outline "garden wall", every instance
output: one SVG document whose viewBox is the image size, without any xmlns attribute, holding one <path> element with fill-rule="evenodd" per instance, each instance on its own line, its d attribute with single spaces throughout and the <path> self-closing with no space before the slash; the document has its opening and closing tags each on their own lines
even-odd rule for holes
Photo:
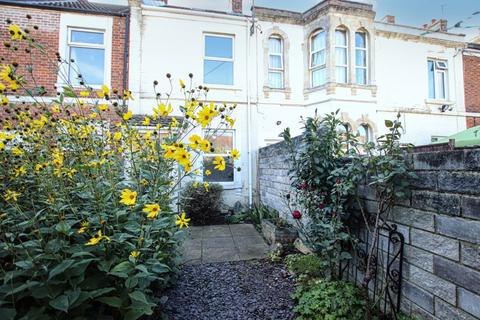
<svg viewBox="0 0 480 320">
<path fill-rule="evenodd" d="M 396 224 L 405 239 L 401 309 L 408 314 L 413 314 L 425 319 L 460 319 L 465 320 L 480 319 L 480 149 L 457 149 L 449 151 L 414 153 L 407 156 L 410 167 L 419 177 L 412 182 L 413 191 L 410 198 L 395 207 L 391 215 L 391 222 Z M 259 200 L 265 204 L 286 214 L 285 195 L 290 189 L 288 174 L 289 164 L 286 144 L 282 142 L 259 150 L 258 163 L 258 180 Z M 362 185 L 358 190 L 368 210 L 375 210 L 376 204 L 373 193 L 368 186 Z"/>
</svg>

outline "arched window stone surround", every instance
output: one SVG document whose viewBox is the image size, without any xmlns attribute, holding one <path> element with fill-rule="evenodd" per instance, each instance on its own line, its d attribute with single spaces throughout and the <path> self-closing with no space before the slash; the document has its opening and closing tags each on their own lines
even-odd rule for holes
<svg viewBox="0 0 480 320">
<path fill-rule="evenodd" d="M 374 121 L 370 119 L 368 115 L 367 114 L 363 114 L 355 123 L 352 123 L 352 129 L 353 129 L 355 133 L 361 125 L 365 124 L 369 126 L 372 131 L 372 136 L 374 140 L 376 139 L 378 131 L 378 128 Z"/>
<path fill-rule="evenodd" d="M 274 26 L 265 32 L 265 36 L 263 40 L 264 62 L 264 83 L 263 90 L 265 98 L 268 98 L 270 92 L 284 92 L 285 96 L 285 99 L 290 99 L 291 91 L 289 74 L 290 74 L 289 56 L 290 42 L 287 34 L 283 31 L 277 26 Z M 282 38 L 283 44 L 283 53 L 284 75 L 284 89 L 274 88 L 270 88 L 269 83 L 268 77 L 269 69 L 269 38 L 272 36 L 278 36 Z"/>
</svg>

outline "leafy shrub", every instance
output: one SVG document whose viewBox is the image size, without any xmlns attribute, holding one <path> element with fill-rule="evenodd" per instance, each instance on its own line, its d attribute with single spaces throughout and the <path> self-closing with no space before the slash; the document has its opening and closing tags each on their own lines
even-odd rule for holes
<svg viewBox="0 0 480 320">
<path fill-rule="evenodd" d="M 99 91 L 85 85 L 75 88 L 69 83 L 65 84 L 57 98 L 51 102 L 37 97 L 46 90 L 35 86 L 33 67 L 20 65 L 13 60 L 17 55 L 15 50 L 35 52 L 35 60 L 54 64 L 50 69 L 62 71 L 71 62 L 58 57 L 47 57 L 50 51 L 32 39 L 37 29 L 29 27 L 30 33 L 15 25 L 10 25 L 7 31 L 14 43 L 9 56 L 2 57 L 0 68 L 0 100 L 8 117 L 1 122 L 0 142 L 0 319 L 65 319 L 100 318 L 107 313 L 117 319 L 135 319 L 152 312 L 158 301 L 154 294 L 169 285 L 174 275 L 180 228 L 188 226 L 189 218 L 172 210 L 172 195 L 184 177 L 195 177 L 194 160 L 210 147 L 209 136 L 190 136 L 188 146 L 182 139 L 197 127 L 210 128 L 211 119 L 219 117 L 223 127 L 230 127 L 231 108 L 221 108 L 201 100 L 205 92 L 180 82 L 180 90 L 186 99 L 179 111 L 184 118 L 188 115 L 191 121 L 181 123 L 168 115 L 174 110 L 166 99 L 161 98 L 171 94 L 158 94 L 154 114 L 143 118 L 143 127 L 152 122 L 151 131 L 141 132 L 132 120 L 132 113 L 117 106 L 127 104 L 131 96 L 129 91 L 120 92 L 103 85 Z M 10 103 L 7 97 L 12 91 L 29 96 L 30 103 Z M 218 170 L 225 170 L 225 160 L 216 158 Z M 109 114 L 118 115 L 117 123 L 106 122 Z M 157 130 L 164 123 L 162 136 Z"/>
<path fill-rule="evenodd" d="M 299 287 L 293 296 L 298 302 L 294 310 L 299 315 L 297 320 L 361 320 L 365 319 L 365 302 L 358 288 L 352 284 L 342 281 L 336 281 L 318 280 L 305 287 Z"/>
<path fill-rule="evenodd" d="M 323 277 L 328 266 L 326 262 L 316 255 L 312 254 L 305 255 L 301 254 L 291 254 L 286 257 L 285 262 L 287 267 L 289 271 L 299 276 L 311 278 L 316 278 Z"/>
<path fill-rule="evenodd" d="M 210 183 L 208 187 L 202 186 L 198 186 L 196 182 L 189 182 L 181 194 L 180 203 L 182 208 L 189 213 L 189 217 L 191 217 L 196 225 L 205 225 L 217 222 L 220 215 L 221 193 L 222 195 L 223 187 L 219 184 Z"/>
</svg>

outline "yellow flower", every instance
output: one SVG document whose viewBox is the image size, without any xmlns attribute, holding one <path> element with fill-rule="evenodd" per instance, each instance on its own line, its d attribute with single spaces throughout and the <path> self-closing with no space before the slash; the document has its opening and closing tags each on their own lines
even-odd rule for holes
<svg viewBox="0 0 480 320">
<path fill-rule="evenodd" d="M 100 91 L 97 91 L 97 96 L 100 98 L 109 98 L 110 90 L 106 85 L 102 85 Z"/>
<path fill-rule="evenodd" d="M 123 114 L 123 119 L 126 121 L 130 120 L 132 117 L 132 111 L 128 111 L 127 113 Z"/>
<path fill-rule="evenodd" d="M 6 89 L 6 85 L 0 82 L 0 93 L 3 93 Z"/>
<path fill-rule="evenodd" d="M 170 103 L 168 106 L 165 106 L 165 104 L 161 103 L 153 110 L 155 114 L 163 117 L 167 117 L 173 110 L 173 109 Z"/>
<path fill-rule="evenodd" d="M 176 118 L 174 117 L 172 117 L 171 120 L 171 127 L 176 127 L 178 126 L 178 122 Z"/>
<path fill-rule="evenodd" d="M 225 160 L 224 158 L 220 156 L 216 156 L 214 159 L 214 161 L 212 162 L 215 166 L 214 168 L 220 171 L 224 171 L 226 166 Z"/>
<path fill-rule="evenodd" d="M 8 105 L 9 101 L 9 99 L 7 97 L 3 96 L 1 96 L 1 104 L 4 106 Z"/>
<path fill-rule="evenodd" d="M 131 206 L 135 205 L 136 201 L 137 192 L 129 190 L 130 189 L 123 189 L 121 193 L 121 198 L 120 203 L 125 204 L 123 205 Z"/>
<path fill-rule="evenodd" d="M 5 148 L 5 144 L 4 143 L 0 141 L 0 151 L 1 151 Z"/>
<path fill-rule="evenodd" d="M 51 109 L 51 112 L 54 114 L 60 113 L 60 111 L 61 111 L 59 106 L 57 105 L 53 105 Z"/>
<path fill-rule="evenodd" d="M 106 111 L 108 109 L 108 105 L 106 104 L 102 104 L 98 106 L 98 110 L 101 111 Z"/>
<path fill-rule="evenodd" d="M 209 183 L 208 182 L 204 182 L 203 185 L 205 189 L 206 192 L 209 192 Z"/>
<path fill-rule="evenodd" d="M 140 252 L 138 251 L 133 251 L 130 253 L 130 257 L 134 258 L 135 259 L 139 257 L 140 256 Z"/>
<path fill-rule="evenodd" d="M 184 227 L 188 228 L 188 224 L 191 219 L 190 218 L 186 218 L 186 214 L 183 210 L 181 214 L 182 215 L 177 215 L 177 218 L 175 223 L 180 227 L 180 229 Z"/>
<path fill-rule="evenodd" d="M 102 231 L 100 230 L 99 230 L 96 235 L 89 240 L 85 245 L 88 246 L 97 245 L 101 240 L 105 239 L 109 241 L 110 241 L 110 238 L 106 236 L 102 235 Z"/>
<path fill-rule="evenodd" d="M 152 219 L 153 219 L 157 217 L 160 211 L 160 206 L 157 204 L 146 204 L 142 211 L 148 213 L 147 218 Z"/>
<path fill-rule="evenodd" d="M 11 149 L 12 153 L 16 156 L 20 156 L 24 154 L 23 150 L 19 149 L 21 148 L 15 147 Z"/>
<path fill-rule="evenodd" d="M 200 123 L 202 127 L 204 127 L 208 126 L 213 119 L 215 117 L 218 115 L 218 111 L 214 108 L 213 104 L 208 105 L 210 106 L 204 106 L 198 113 L 196 120 Z"/>
<path fill-rule="evenodd" d="M 149 117 L 145 117 L 143 121 L 142 120 L 142 125 L 146 126 L 150 125 L 150 119 Z"/>
<path fill-rule="evenodd" d="M 237 149 L 233 149 L 232 151 L 231 149 L 230 156 L 231 156 L 233 160 L 238 160 L 240 157 L 240 153 Z"/>
<path fill-rule="evenodd" d="M 183 80 L 181 79 L 179 79 L 179 82 L 180 86 L 182 89 L 185 88 L 185 84 Z"/>
<path fill-rule="evenodd" d="M 25 34 L 18 25 L 10 25 L 8 29 L 12 40 L 21 40 L 25 38 Z"/>
<path fill-rule="evenodd" d="M 14 172 L 14 177 L 18 177 L 23 175 L 27 173 L 26 169 L 22 166 L 19 166 L 21 167 L 15 169 Z"/>
<path fill-rule="evenodd" d="M 89 225 L 89 222 L 87 221 L 82 221 L 81 224 L 81 228 L 76 232 L 79 234 L 80 234 L 84 233 L 87 229 Z"/>
<path fill-rule="evenodd" d="M 122 137 L 122 133 L 119 131 L 118 131 L 114 133 L 113 138 L 115 141 L 119 141 Z"/>
<path fill-rule="evenodd" d="M 13 70 L 10 66 L 5 64 L 6 65 L 3 65 L 1 70 L 0 71 L 0 80 L 6 81 L 6 82 L 10 83 L 14 81 L 15 81 Z"/>
<path fill-rule="evenodd" d="M 205 152 L 209 152 L 211 148 L 211 144 L 208 140 L 204 139 L 205 140 L 202 140 L 200 148 L 201 148 L 201 150 Z"/>
<path fill-rule="evenodd" d="M 207 176 L 211 175 L 211 171 L 210 170 L 206 170 L 205 173 L 206 177 Z"/>
<path fill-rule="evenodd" d="M 193 134 L 195 135 L 190 136 L 189 139 L 190 142 L 189 146 L 194 149 L 200 149 L 202 142 L 203 141 L 201 137 L 197 135 Z"/>
<path fill-rule="evenodd" d="M 11 91 L 15 91 L 19 89 L 20 86 L 18 82 L 16 81 L 14 81 L 10 83 L 9 86 L 9 87 Z"/>
<path fill-rule="evenodd" d="M 99 115 L 95 112 L 92 113 L 88 116 L 92 119 L 94 119 Z"/>
<path fill-rule="evenodd" d="M 228 116 L 225 117 L 226 122 L 228 122 L 231 128 L 232 127 L 233 129 L 236 120 Z"/>
<path fill-rule="evenodd" d="M 123 99 L 126 100 L 134 100 L 134 99 L 130 90 L 124 90 L 123 95 Z"/>
<path fill-rule="evenodd" d="M 7 202 L 10 201 L 16 202 L 21 194 L 15 191 L 11 190 L 6 190 L 5 194 L 4 192 L 4 197 Z"/>
<path fill-rule="evenodd" d="M 198 187 L 199 183 L 198 181 L 194 181 L 192 184 L 193 187 L 196 188 Z"/>
<path fill-rule="evenodd" d="M 80 92 L 80 96 L 83 97 L 88 97 L 90 94 L 90 92 L 85 90 L 81 91 Z"/>
</svg>

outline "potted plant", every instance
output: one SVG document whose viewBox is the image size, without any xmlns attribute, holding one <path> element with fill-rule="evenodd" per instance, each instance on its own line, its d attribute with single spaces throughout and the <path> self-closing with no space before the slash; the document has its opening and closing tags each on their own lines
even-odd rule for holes
<svg viewBox="0 0 480 320">
<path fill-rule="evenodd" d="M 264 217 L 261 221 L 262 231 L 263 235 L 269 244 L 279 243 L 284 244 L 289 244 L 294 242 L 297 237 L 297 232 L 284 218 L 280 217 L 278 211 L 274 210 L 269 210 L 269 214 L 264 216 Z"/>
</svg>

